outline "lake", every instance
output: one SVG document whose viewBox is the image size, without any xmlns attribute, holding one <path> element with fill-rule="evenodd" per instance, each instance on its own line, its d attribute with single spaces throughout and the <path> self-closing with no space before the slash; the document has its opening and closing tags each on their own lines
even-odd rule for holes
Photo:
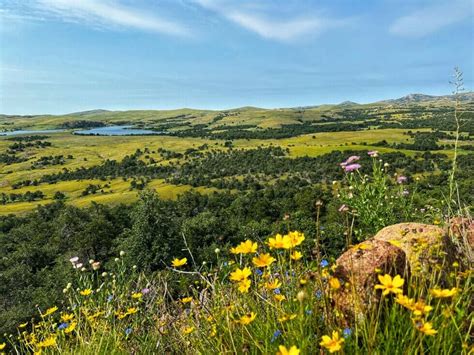
<svg viewBox="0 0 474 355">
<path fill-rule="evenodd" d="M 74 134 L 83 135 L 104 135 L 108 136 L 121 135 L 156 135 L 163 134 L 162 132 L 149 130 L 145 129 L 131 128 L 134 126 L 125 125 L 123 126 L 111 126 L 101 127 L 78 131 L 74 131 Z"/>
<path fill-rule="evenodd" d="M 12 131 L 0 132 L 0 136 L 11 136 L 27 134 L 42 134 L 53 133 L 62 132 L 65 130 L 63 129 L 52 129 L 48 130 L 18 130 Z"/>
</svg>

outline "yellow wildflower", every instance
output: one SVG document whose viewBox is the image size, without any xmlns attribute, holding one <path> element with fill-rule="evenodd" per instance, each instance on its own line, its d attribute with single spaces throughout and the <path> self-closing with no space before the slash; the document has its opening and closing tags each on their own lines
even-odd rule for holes
<svg viewBox="0 0 474 355">
<path fill-rule="evenodd" d="M 216 324 L 212 324 L 210 335 L 211 337 L 215 337 L 217 334 L 217 328 Z"/>
<path fill-rule="evenodd" d="M 266 288 L 271 290 L 279 288 L 281 286 L 281 282 L 277 279 L 272 280 L 274 281 L 268 282 L 265 285 Z"/>
<path fill-rule="evenodd" d="M 412 310 L 415 303 L 414 299 L 409 298 L 409 297 L 399 293 L 395 299 L 395 301 L 404 307 L 410 310 Z"/>
<path fill-rule="evenodd" d="M 0 350 L 4 350 L 6 346 L 6 343 L 1 343 L 0 346 Z"/>
<path fill-rule="evenodd" d="M 251 312 L 241 317 L 241 318 L 236 322 L 242 325 L 247 325 L 254 321 L 255 317 L 256 319 L 256 314 L 253 312 Z"/>
<path fill-rule="evenodd" d="M 247 240 L 237 245 L 239 246 L 230 249 L 231 253 L 236 254 L 251 254 L 256 253 L 258 247 L 257 243 L 250 241 L 252 240 Z"/>
<path fill-rule="evenodd" d="M 72 314 L 62 314 L 61 316 L 61 320 L 64 322 L 68 322 L 74 318 L 74 315 Z"/>
<path fill-rule="evenodd" d="M 423 300 L 419 300 L 412 306 L 411 310 L 412 310 L 414 315 L 416 316 L 420 316 L 426 314 L 428 314 L 433 308 L 432 306 L 426 305 L 424 301 Z"/>
<path fill-rule="evenodd" d="M 327 336 L 329 335 L 324 335 L 321 340 L 320 345 L 327 349 L 331 353 L 341 350 L 344 339 L 340 337 L 339 333 L 337 331 L 333 331 L 332 333 L 332 337 Z"/>
<path fill-rule="evenodd" d="M 290 256 L 291 259 L 295 261 L 297 261 L 301 259 L 302 257 L 302 253 L 298 251 L 293 251 L 293 252 Z"/>
<path fill-rule="evenodd" d="M 75 330 L 76 326 L 77 326 L 77 322 L 72 322 L 72 324 L 71 322 L 67 328 L 65 328 L 64 333 L 70 333 Z"/>
<path fill-rule="evenodd" d="M 333 277 L 329 279 L 329 284 L 332 289 L 336 290 L 340 288 L 341 286 L 339 279 Z"/>
<path fill-rule="evenodd" d="M 237 282 L 239 282 L 246 279 L 251 275 L 251 271 L 250 268 L 246 267 L 243 269 L 237 268 L 235 271 L 230 274 L 230 280 Z"/>
<path fill-rule="evenodd" d="M 193 299 L 193 297 L 184 297 L 186 298 L 182 298 L 180 301 L 184 304 L 191 302 Z"/>
<path fill-rule="evenodd" d="M 295 319 L 298 316 L 295 314 L 288 314 L 290 315 L 285 314 L 284 315 L 278 318 L 278 321 L 283 323 L 284 322 Z"/>
<path fill-rule="evenodd" d="M 26 322 L 21 324 L 17 327 L 20 328 L 25 328 L 28 324 L 28 322 Z"/>
<path fill-rule="evenodd" d="M 268 243 L 267 241 L 268 246 L 272 249 L 288 249 L 292 247 L 290 238 L 287 235 L 283 237 L 281 234 L 277 234 L 276 236 L 275 234 L 275 238 L 269 238 Z"/>
<path fill-rule="evenodd" d="M 447 289 L 440 289 L 436 288 L 431 290 L 430 291 L 434 298 L 447 298 L 455 296 L 457 294 L 458 290 L 457 288 Z"/>
<path fill-rule="evenodd" d="M 192 326 L 191 326 L 184 328 L 183 331 L 184 334 L 189 334 L 193 332 L 195 328 Z"/>
<path fill-rule="evenodd" d="M 172 262 L 172 266 L 176 268 L 179 267 L 180 267 L 186 264 L 187 262 L 187 258 L 181 258 L 183 259 L 174 258 Z"/>
<path fill-rule="evenodd" d="M 431 322 L 427 322 L 419 321 L 418 323 L 417 321 L 416 327 L 417 329 L 426 335 L 430 336 L 434 336 L 437 332 L 437 330 L 433 329 L 433 326 Z"/>
<path fill-rule="evenodd" d="M 238 283 L 238 290 L 242 293 L 247 293 L 249 290 L 251 284 L 251 280 L 247 279 L 244 279 Z"/>
<path fill-rule="evenodd" d="M 40 348 L 52 347 L 56 345 L 56 338 L 53 336 L 51 336 L 38 343 L 37 346 Z"/>
<path fill-rule="evenodd" d="M 274 296 L 275 300 L 279 302 L 281 302 L 285 300 L 286 300 L 286 296 L 285 295 L 277 294 L 275 295 Z"/>
<path fill-rule="evenodd" d="M 89 296 L 93 291 L 90 289 L 86 289 L 81 291 L 80 290 L 80 294 L 83 296 Z"/>
<path fill-rule="evenodd" d="M 392 280 L 392 277 L 388 274 L 383 275 L 385 276 L 379 275 L 378 274 L 378 278 L 381 284 L 375 286 L 375 289 L 382 289 L 383 291 L 383 295 L 387 295 L 390 293 L 398 294 L 403 292 L 401 288 L 402 287 L 404 283 L 404 279 L 399 276 L 401 275 L 396 275 Z"/>
<path fill-rule="evenodd" d="M 258 257 L 254 257 L 252 260 L 253 264 L 258 267 L 267 267 L 271 265 L 272 263 L 276 261 L 276 259 L 269 254 L 267 253 L 265 254 L 260 254 Z"/>
<path fill-rule="evenodd" d="M 289 239 L 291 247 L 294 247 L 300 245 L 305 239 L 305 237 L 303 233 L 296 231 L 292 231 L 294 232 L 289 232 L 286 237 Z"/>
<path fill-rule="evenodd" d="M 303 278 L 299 280 L 300 285 L 304 285 L 307 284 L 308 280 Z"/>
<path fill-rule="evenodd" d="M 134 307 L 130 307 L 132 308 L 128 308 L 126 313 L 130 315 L 133 314 L 137 313 L 138 312 L 138 308 Z"/>
<path fill-rule="evenodd" d="M 298 355 L 300 354 L 300 350 L 295 346 L 291 346 L 289 349 L 282 345 L 279 346 L 279 352 L 278 350 L 277 355 Z"/>
<path fill-rule="evenodd" d="M 52 314 L 58 310 L 58 307 L 57 306 L 53 306 L 55 307 L 48 308 L 45 313 L 40 316 L 44 317 L 48 316 Z"/>
<path fill-rule="evenodd" d="M 136 299 L 140 300 L 143 296 L 144 295 L 140 292 L 136 292 L 138 293 L 133 293 L 131 297 L 134 299 Z"/>
</svg>

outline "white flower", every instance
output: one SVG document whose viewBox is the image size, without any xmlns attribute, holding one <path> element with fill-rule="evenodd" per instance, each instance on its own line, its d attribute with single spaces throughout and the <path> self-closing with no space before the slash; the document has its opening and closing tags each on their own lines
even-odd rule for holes
<svg viewBox="0 0 474 355">
<path fill-rule="evenodd" d="M 79 261 L 79 257 L 76 256 L 71 258 L 70 257 L 69 261 L 74 264 L 77 263 L 78 259 Z"/>
<path fill-rule="evenodd" d="M 117 262 L 121 260 L 118 258 L 113 259 L 116 261 L 114 262 Z"/>
<path fill-rule="evenodd" d="M 124 256 L 125 255 L 125 251 L 121 250 L 123 251 L 120 251 L 119 255 L 120 253 L 120 256 Z"/>
<path fill-rule="evenodd" d="M 81 270 L 83 272 L 85 272 L 87 270 L 84 266 Z"/>
<path fill-rule="evenodd" d="M 89 264 L 93 264 L 95 261 L 92 259 L 90 259 L 89 262 Z"/>
<path fill-rule="evenodd" d="M 95 262 L 91 264 L 93 265 L 92 266 L 93 270 L 97 270 L 99 269 L 101 264 L 99 263 L 101 262 Z"/>
<path fill-rule="evenodd" d="M 107 272 L 103 272 L 101 275 L 103 276 L 101 277 L 106 277 L 108 275 Z"/>
<path fill-rule="evenodd" d="M 218 248 L 216 248 L 214 252 L 217 254 L 220 253 L 220 249 Z"/>
<path fill-rule="evenodd" d="M 80 269 L 83 265 L 82 263 L 77 263 L 79 264 L 75 264 L 74 266 L 76 269 Z"/>
<path fill-rule="evenodd" d="M 68 283 L 66 287 L 66 288 L 70 289 L 72 287 L 72 283 Z"/>
</svg>

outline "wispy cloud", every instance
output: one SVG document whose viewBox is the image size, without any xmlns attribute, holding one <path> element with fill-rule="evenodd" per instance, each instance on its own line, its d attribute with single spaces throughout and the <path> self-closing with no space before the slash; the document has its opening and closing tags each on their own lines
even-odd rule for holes
<svg viewBox="0 0 474 355">
<path fill-rule="evenodd" d="M 233 2 L 218 0 L 192 0 L 204 8 L 212 11 L 242 27 L 259 35 L 264 38 L 281 41 L 290 41 L 302 36 L 318 34 L 331 28 L 338 27 L 347 24 L 348 20 L 332 19 L 316 14 L 297 14 L 290 18 L 283 18 L 265 13 L 266 6 L 257 2 L 249 5 L 246 1 L 237 2 Z"/>
<path fill-rule="evenodd" d="M 158 17 L 132 7 L 123 5 L 114 0 L 38 0 L 35 5 L 45 13 L 54 15 L 65 21 L 71 21 L 85 23 L 89 25 L 104 27 L 121 27 L 132 28 L 140 30 L 163 33 L 172 35 L 185 36 L 190 33 L 186 27 L 175 21 Z"/>
<path fill-rule="evenodd" d="M 448 26 L 465 20 L 474 16 L 474 0 L 454 0 L 443 3 L 438 3 L 418 10 L 397 19 L 389 28 L 390 33 L 401 36 L 420 38 L 436 32 L 441 29 Z"/>
</svg>

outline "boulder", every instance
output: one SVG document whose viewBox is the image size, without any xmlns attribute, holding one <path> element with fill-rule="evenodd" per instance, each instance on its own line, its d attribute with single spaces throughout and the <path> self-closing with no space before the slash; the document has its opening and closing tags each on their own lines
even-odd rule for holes
<svg viewBox="0 0 474 355">
<path fill-rule="evenodd" d="M 405 252 L 400 248 L 382 240 L 370 239 L 353 247 L 340 256 L 336 262 L 336 267 L 334 271 L 334 277 L 338 278 L 344 286 L 337 290 L 333 294 L 333 300 L 337 309 L 342 312 L 347 319 L 361 319 L 372 304 L 377 303 L 381 292 L 374 291 L 374 286 L 379 283 L 377 276 L 379 274 L 389 274 L 394 276 L 398 274 L 404 277 L 409 273 Z"/>
<path fill-rule="evenodd" d="M 453 235 L 462 245 L 467 246 L 471 249 L 471 253 L 474 246 L 474 220 L 467 218 L 459 217 L 455 217 L 450 220 L 449 226 Z M 449 230 L 446 231 L 448 234 Z"/>
<path fill-rule="evenodd" d="M 417 223 L 402 223 L 386 227 L 381 230 L 375 235 L 373 239 L 387 242 L 403 250 L 410 265 L 411 272 L 415 274 L 424 271 L 428 271 L 430 266 L 438 263 L 448 255 L 448 261 L 453 254 L 453 246 L 448 237 L 446 232 L 442 228 L 432 225 Z"/>
</svg>

